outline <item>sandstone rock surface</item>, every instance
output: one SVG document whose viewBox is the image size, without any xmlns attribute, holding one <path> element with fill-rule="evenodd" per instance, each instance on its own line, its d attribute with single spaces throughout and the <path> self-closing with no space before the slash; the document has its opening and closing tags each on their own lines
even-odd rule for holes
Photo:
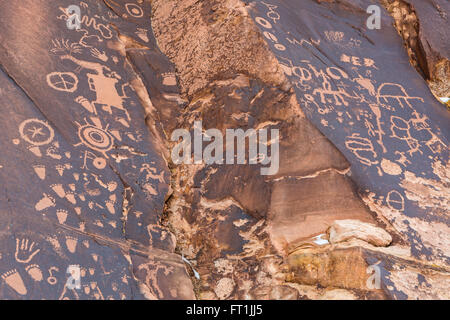
<svg viewBox="0 0 450 320">
<path fill-rule="evenodd" d="M 381 247 L 382 246 L 384 247 L 389 245 L 392 241 L 390 234 L 383 229 L 375 226 L 376 225 L 361 222 L 357 220 L 336 220 L 327 232 L 329 236 L 330 243 L 337 243 L 346 241 L 352 239 L 359 239 L 367 242 L 375 246 Z"/>
</svg>

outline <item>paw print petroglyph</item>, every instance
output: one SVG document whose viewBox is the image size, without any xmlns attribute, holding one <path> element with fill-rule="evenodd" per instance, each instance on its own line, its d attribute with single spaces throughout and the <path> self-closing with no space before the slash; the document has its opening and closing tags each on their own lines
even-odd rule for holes
<svg viewBox="0 0 450 320">
<path fill-rule="evenodd" d="M 43 275 L 41 270 L 39 266 L 35 264 L 34 264 L 27 266 L 25 269 L 28 274 L 34 281 L 39 282 L 43 280 Z"/>
<path fill-rule="evenodd" d="M 55 206 L 55 202 L 54 198 L 45 193 L 44 192 L 43 196 L 35 206 L 36 211 L 42 211 L 48 208 L 53 207 Z"/>
<path fill-rule="evenodd" d="M 34 249 L 34 247 L 36 243 L 27 239 L 16 239 L 16 243 L 15 258 L 17 262 L 22 263 L 28 263 L 32 260 L 34 256 L 40 252 L 40 249 Z"/>
<path fill-rule="evenodd" d="M 1 278 L 5 281 L 7 285 L 17 292 L 18 294 L 22 295 L 26 295 L 27 293 L 27 289 L 25 285 L 21 276 L 16 269 L 13 269 L 1 275 Z"/>
</svg>

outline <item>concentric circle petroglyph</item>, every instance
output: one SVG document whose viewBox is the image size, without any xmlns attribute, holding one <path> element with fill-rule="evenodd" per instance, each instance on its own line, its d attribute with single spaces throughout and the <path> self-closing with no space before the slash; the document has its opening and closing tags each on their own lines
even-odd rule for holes
<svg viewBox="0 0 450 320">
<path fill-rule="evenodd" d="M 132 3 L 128 3 L 127 5 L 126 3 L 126 8 L 128 13 L 135 18 L 139 18 L 143 17 L 144 13 L 142 8 L 137 5 Z"/>
<path fill-rule="evenodd" d="M 79 137 L 83 144 L 92 149 L 102 152 L 106 152 L 110 150 L 113 146 L 114 138 L 106 131 L 100 128 L 90 125 L 86 125 L 82 127 L 81 126 L 78 133 Z"/>
</svg>

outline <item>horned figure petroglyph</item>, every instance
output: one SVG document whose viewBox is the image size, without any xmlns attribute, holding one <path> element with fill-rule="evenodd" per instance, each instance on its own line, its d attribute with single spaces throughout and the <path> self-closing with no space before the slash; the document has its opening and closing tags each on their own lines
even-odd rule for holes
<svg viewBox="0 0 450 320">
<path fill-rule="evenodd" d="M 128 98 L 125 93 L 125 88 L 128 84 L 126 83 L 121 86 L 122 95 L 119 94 L 115 85 L 122 79 L 118 74 L 107 67 L 99 63 L 80 60 L 70 55 L 66 55 L 59 57 L 63 60 L 69 60 L 80 66 L 78 67 L 94 71 L 96 73 L 87 73 L 89 88 L 96 93 L 96 97 L 95 101 L 91 102 L 80 96 L 76 98 L 76 102 L 80 103 L 86 110 L 97 115 L 96 104 L 101 105 L 104 110 L 111 114 L 113 107 L 123 111 L 126 115 L 128 120 L 131 120 L 130 116 L 123 104 L 125 98 Z"/>
</svg>

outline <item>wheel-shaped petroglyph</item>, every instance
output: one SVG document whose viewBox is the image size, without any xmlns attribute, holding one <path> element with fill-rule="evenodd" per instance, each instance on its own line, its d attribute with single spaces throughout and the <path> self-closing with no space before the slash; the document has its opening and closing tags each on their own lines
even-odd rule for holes
<svg viewBox="0 0 450 320">
<path fill-rule="evenodd" d="M 114 144 L 114 138 L 108 131 L 109 124 L 104 129 L 99 121 L 93 121 L 93 124 L 90 124 L 85 118 L 85 123 L 86 124 L 82 125 L 77 122 L 76 123 L 78 126 L 78 136 L 81 142 L 75 146 L 82 144 L 91 149 L 99 152 L 103 154 L 105 158 L 109 158 L 106 153 L 111 150 Z M 104 167 L 104 161 L 99 159 L 96 167 Z"/>
<path fill-rule="evenodd" d="M 29 119 L 22 122 L 19 126 L 19 132 L 22 139 L 27 142 L 34 146 L 41 146 L 49 144 L 53 140 L 54 136 L 54 130 L 45 122 L 41 120 L 35 119 Z"/>
<path fill-rule="evenodd" d="M 69 92 L 73 92 L 77 90 L 78 86 L 78 79 L 76 75 L 74 73 L 70 72 L 53 72 L 47 75 L 47 82 L 50 87 L 58 91 Z"/>
</svg>

